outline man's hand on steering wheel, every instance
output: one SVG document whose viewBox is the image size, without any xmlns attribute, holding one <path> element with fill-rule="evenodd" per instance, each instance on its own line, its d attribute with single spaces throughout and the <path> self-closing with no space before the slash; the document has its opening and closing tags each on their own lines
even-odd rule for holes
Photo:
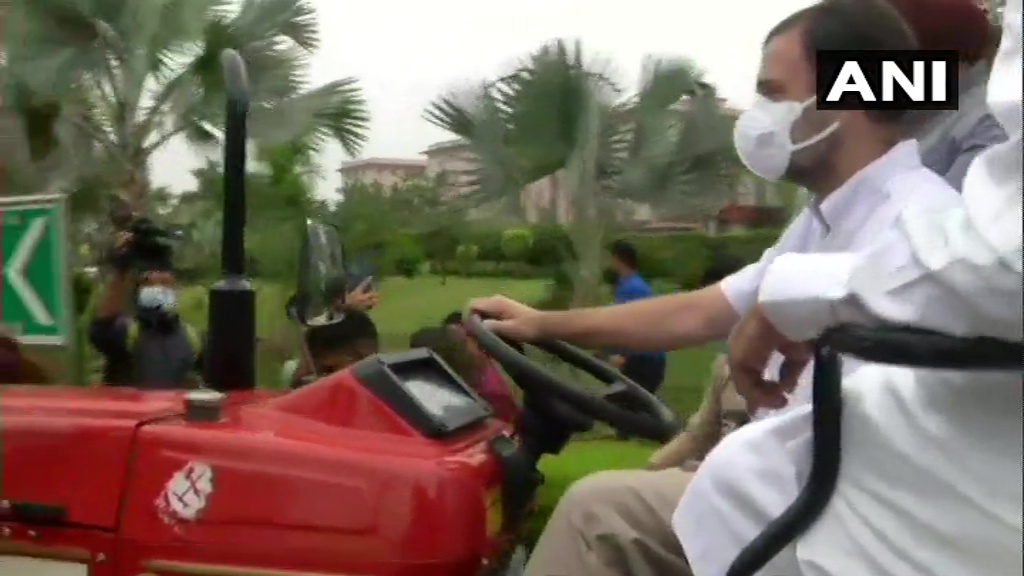
<svg viewBox="0 0 1024 576">
<path fill-rule="evenodd" d="M 543 313 L 531 307 L 501 295 L 470 300 L 468 307 L 470 314 L 477 314 L 486 319 L 485 324 L 488 329 L 497 334 L 521 342 L 531 342 L 544 337 L 540 320 Z"/>
<path fill-rule="evenodd" d="M 467 330 L 484 352 L 503 366 L 525 393 L 551 397 L 567 404 L 582 414 L 607 423 L 629 434 L 663 442 L 671 438 L 678 431 L 679 423 L 672 411 L 658 398 L 608 364 L 597 359 L 589 352 L 561 341 L 544 338 L 535 321 L 543 313 L 501 296 L 471 302 L 471 313 L 465 324 Z M 509 343 L 512 338 L 519 338 L 569 364 L 584 371 L 610 388 L 603 391 L 596 391 L 578 386 L 563 375 L 555 374 Z M 638 404 L 636 409 L 623 408 L 610 397 L 627 394 Z M 482 320 L 482 314 L 499 314 L 503 320 Z"/>
</svg>

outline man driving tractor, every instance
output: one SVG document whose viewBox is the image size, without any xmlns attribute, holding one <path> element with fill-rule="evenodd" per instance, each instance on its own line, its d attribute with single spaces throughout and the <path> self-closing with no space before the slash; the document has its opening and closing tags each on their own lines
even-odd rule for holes
<svg viewBox="0 0 1024 576">
<path fill-rule="evenodd" d="M 1021 469 L 1024 447 L 1021 429 L 1023 400 L 1020 370 L 993 372 L 939 370 L 868 364 L 843 382 L 842 470 L 828 506 L 810 530 L 763 569 L 766 574 L 868 574 L 880 576 L 932 573 L 969 576 L 995 576 L 1020 573 L 1024 567 L 1021 545 L 1024 511 Z M 830 254 L 785 254 L 769 266 L 757 303 L 731 338 L 730 355 L 738 387 L 756 401 L 779 395 L 781 389 L 761 378 L 768 355 L 788 351 L 796 364 L 807 355 L 791 353 L 839 323 L 901 325 L 934 330 L 964 338 L 988 337 L 1019 344 L 1022 338 L 1022 196 L 1024 192 L 1022 133 L 1022 0 L 1009 0 L 1005 6 L 1002 41 L 987 88 L 988 108 L 1008 135 L 1007 141 L 981 153 L 966 172 L 962 204 L 946 211 L 910 213 L 899 225 L 862 251 Z M 726 439 L 701 467 L 675 513 L 673 524 L 696 574 L 722 574 L 743 548 L 794 500 L 810 469 L 813 436 L 811 407 L 801 407 L 779 418 L 755 423 Z"/>
<path fill-rule="evenodd" d="M 765 38 L 757 84 L 759 100 L 737 120 L 734 136 L 738 156 L 752 172 L 770 181 L 787 180 L 812 190 L 815 199 L 786 229 L 776 244 L 757 262 L 707 288 L 616 305 L 564 311 L 539 311 L 501 296 L 473 300 L 469 309 L 499 320 L 489 321 L 496 332 L 520 340 L 564 339 L 587 347 L 656 351 L 694 346 L 727 338 L 742 316 L 754 306 L 767 268 L 780 255 L 790 253 L 819 253 L 862 249 L 893 228 L 904 214 L 920 210 L 938 210 L 956 206 L 960 196 L 945 181 L 922 165 L 917 143 L 907 139 L 903 110 L 875 111 L 824 111 L 815 107 L 815 52 L 819 50 L 912 50 L 916 43 L 897 13 L 886 3 L 874 0 L 825 0 L 784 19 Z M 570 488 L 557 507 L 530 560 L 526 574 L 541 576 L 648 574 L 691 574 L 691 568 L 671 527 L 671 516 L 694 473 L 680 468 L 681 462 L 663 462 L 664 471 L 616 471 L 594 474 Z M 764 419 L 809 401 L 809 372 L 783 374 L 790 392 L 758 406 L 753 419 Z M 767 371 L 775 380 L 787 366 L 777 354 Z M 856 363 L 844 363 L 844 374 L 856 369 Z"/>
</svg>

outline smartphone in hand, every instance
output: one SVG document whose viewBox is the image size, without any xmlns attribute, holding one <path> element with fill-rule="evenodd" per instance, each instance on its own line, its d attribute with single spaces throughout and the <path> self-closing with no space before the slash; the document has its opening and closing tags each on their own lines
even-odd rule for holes
<svg viewBox="0 0 1024 576">
<path fill-rule="evenodd" d="M 355 290 L 359 292 L 376 291 L 375 281 L 374 276 L 370 275 L 363 279 Z"/>
</svg>

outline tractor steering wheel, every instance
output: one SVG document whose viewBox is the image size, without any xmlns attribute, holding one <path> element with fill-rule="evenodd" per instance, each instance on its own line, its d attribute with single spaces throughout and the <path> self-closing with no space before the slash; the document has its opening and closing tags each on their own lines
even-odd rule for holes
<svg viewBox="0 0 1024 576">
<path fill-rule="evenodd" d="M 489 330 L 478 315 L 472 315 L 465 325 L 467 330 L 486 353 L 511 373 L 521 374 L 526 377 L 515 380 L 526 392 L 549 395 L 559 399 L 583 414 L 606 423 L 627 434 L 659 442 L 667 442 L 679 431 L 680 424 L 671 410 L 658 398 L 608 364 L 599 360 L 587 352 L 563 341 L 529 342 L 534 346 L 587 373 L 609 386 L 603 393 L 592 393 L 565 381 L 527 356 L 501 337 Z M 639 411 L 624 409 L 609 399 L 613 395 L 632 397 Z"/>
</svg>

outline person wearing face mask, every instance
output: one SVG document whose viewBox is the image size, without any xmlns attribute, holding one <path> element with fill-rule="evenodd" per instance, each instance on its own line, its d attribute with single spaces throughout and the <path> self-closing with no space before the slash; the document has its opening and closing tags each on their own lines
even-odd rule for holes
<svg viewBox="0 0 1024 576">
<path fill-rule="evenodd" d="M 1002 127 L 990 113 L 986 104 L 985 87 L 990 71 L 990 66 L 987 58 L 991 42 L 992 30 L 983 4 L 977 0 L 888 0 L 904 19 L 916 37 L 921 49 L 934 50 L 955 50 L 959 58 L 958 75 L 959 109 L 944 111 L 914 111 L 907 116 L 907 125 L 919 142 L 924 164 L 942 176 L 957 190 L 961 190 L 967 167 L 980 152 L 1006 139 L 1006 135 Z"/>
<path fill-rule="evenodd" d="M 1004 130 L 989 112 L 985 102 L 985 84 L 989 76 L 993 37 L 998 36 L 989 22 L 985 5 L 977 0 L 888 0 L 906 22 L 917 40 L 919 48 L 930 50 L 955 50 L 958 55 L 958 110 L 916 110 L 906 114 L 905 123 L 910 134 L 918 140 L 924 165 L 944 178 L 960 192 L 968 165 L 982 151 L 1007 139 Z M 800 206 L 813 196 L 806 190 L 800 190 L 795 206 Z"/>
<path fill-rule="evenodd" d="M 618 305 L 562 311 L 540 311 L 501 296 L 473 300 L 468 308 L 490 318 L 492 330 L 516 340 L 563 339 L 586 347 L 662 351 L 725 340 L 743 315 L 754 306 L 765 271 L 778 256 L 790 253 L 824 253 L 860 249 L 896 226 L 904 212 L 943 208 L 959 203 L 959 195 L 940 176 L 923 166 L 918 146 L 905 130 L 905 110 L 869 111 L 823 111 L 815 106 L 817 50 L 913 50 L 917 42 L 892 6 L 880 0 L 823 0 L 784 19 L 767 34 L 762 50 L 755 103 L 736 121 L 734 139 L 737 153 L 749 170 L 769 181 L 785 180 L 809 189 L 815 197 L 759 261 L 702 290 L 654 297 Z M 680 463 L 662 462 L 663 470 L 612 471 L 595 474 L 576 483 L 562 497 L 532 555 L 526 572 L 527 576 L 651 574 L 692 574 L 689 564 L 671 527 L 671 516 L 694 473 Z M 771 418 L 810 399 L 810 371 L 800 374 L 794 391 L 751 415 L 753 420 Z M 779 356 L 766 370 L 775 379 L 782 364 Z M 851 361 L 843 369 L 856 369 Z"/>
<path fill-rule="evenodd" d="M 131 232 L 119 232 L 115 236 L 110 262 L 112 269 L 90 323 L 88 335 L 90 343 L 104 357 L 103 383 L 112 386 L 126 386 L 144 389 L 175 389 L 194 386 L 198 381 L 202 357 L 201 339 L 195 329 L 180 318 L 177 311 L 177 295 L 169 250 L 151 261 L 139 262 L 131 257 L 132 237 Z M 124 306 L 131 293 L 135 293 L 135 310 L 131 312 Z"/>
<path fill-rule="evenodd" d="M 1021 371 L 942 370 L 869 363 L 843 380 L 841 473 L 827 506 L 811 527 L 758 574 L 903 576 L 916 573 L 961 576 L 999 576 L 1024 572 L 1021 544 L 1024 510 L 1021 468 L 1024 451 Z M 947 210 L 906 212 L 897 226 L 861 250 L 830 254 L 786 254 L 770 264 L 755 306 L 730 338 L 730 358 L 738 390 L 757 404 L 780 389 L 761 378 L 765 357 L 793 343 L 811 341 L 836 324 L 911 326 L 966 338 L 987 337 L 1020 344 L 1024 330 L 1022 303 L 1022 198 L 1024 194 L 1022 0 L 1009 0 L 1005 4 L 1002 39 L 987 87 L 987 106 L 1009 138 L 979 154 L 965 174 L 962 203 Z M 744 547 L 797 498 L 812 466 L 813 406 L 802 406 L 778 418 L 754 423 L 724 440 L 702 465 L 675 512 L 674 526 L 696 574 L 722 575 Z"/>
</svg>

